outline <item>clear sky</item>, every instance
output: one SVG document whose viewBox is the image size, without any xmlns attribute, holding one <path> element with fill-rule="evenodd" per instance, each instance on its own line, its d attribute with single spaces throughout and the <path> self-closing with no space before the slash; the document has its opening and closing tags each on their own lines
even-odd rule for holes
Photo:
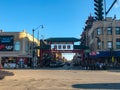
<svg viewBox="0 0 120 90">
<path fill-rule="evenodd" d="M 38 26 L 43 24 L 44 26 L 44 28 L 43 29 L 39 28 L 40 32 L 40 38 L 42 38 L 41 36 L 44 36 L 44 38 L 55 37 L 74 37 L 79 38 L 83 29 L 86 20 L 90 14 L 94 16 L 94 0 L 0 0 L 0 29 L 2 29 L 7 32 L 8 31 L 21 31 L 24 29 L 31 34 L 32 34 L 32 29 L 38 27 Z M 115 13 L 118 19 L 120 18 L 120 0 L 118 0 L 118 3 L 113 7 L 108 16 L 112 16 L 113 17 Z M 107 4 L 107 10 L 114 0 L 106 0 Z M 35 35 L 37 35 L 37 29 L 35 32 Z"/>
</svg>

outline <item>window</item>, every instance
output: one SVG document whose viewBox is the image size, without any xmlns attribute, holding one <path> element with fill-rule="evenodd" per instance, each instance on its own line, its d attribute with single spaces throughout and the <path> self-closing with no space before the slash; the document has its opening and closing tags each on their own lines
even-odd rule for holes
<svg viewBox="0 0 120 90">
<path fill-rule="evenodd" d="M 112 41 L 108 41 L 107 44 L 107 48 L 110 48 L 108 49 L 112 48 Z"/>
<path fill-rule="evenodd" d="M 15 49 L 14 47 L 15 51 L 19 51 L 20 49 L 20 42 L 15 42 Z"/>
<path fill-rule="evenodd" d="M 25 49 L 27 53 L 29 50 L 29 43 L 30 42 L 26 41 L 26 48 Z"/>
<path fill-rule="evenodd" d="M 120 27 L 116 27 L 116 35 L 120 35 Z"/>
<path fill-rule="evenodd" d="M 102 41 L 102 49 L 104 49 L 104 41 Z"/>
<path fill-rule="evenodd" d="M 97 49 L 100 49 L 101 43 L 99 40 L 97 43 Z"/>
<path fill-rule="evenodd" d="M 67 45 L 67 49 L 70 49 L 70 45 Z"/>
<path fill-rule="evenodd" d="M 54 50 L 57 50 L 57 45 L 54 45 Z"/>
<path fill-rule="evenodd" d="M 108 35 L 112 35 L 112 28 L 110 27 L 107 28 L 107 33 Z"/>
<path fill-rule="evenodd" d="M 94 30 L 91 34 L 91 37 L 93 40 L 94 36 Z"/>
<path fill-rule="evenodd" d="M 97 28 L 97 35 L 100 35 L 101 33 L 101 29 L 99 28 Z"/>
<path fill-rule="evenodd" d="M 61 45 L 58 45 L 58 49 L 61 49 L 62 48 Z"/>
<path fill-rule="evenodd" d="M 102 26 L 101 33 L 102 34 L 104 34 L 104 28 Z"/>
<path fill-rule="evenodd" d="M 120 38 L 118 39 L 116 39 L 116 49 L 120 49 Z"/>
<path fill-rule="evenodd" d="M 63 45 L 63 49 L 66 49 L 66 45 Z"/>
</svg>

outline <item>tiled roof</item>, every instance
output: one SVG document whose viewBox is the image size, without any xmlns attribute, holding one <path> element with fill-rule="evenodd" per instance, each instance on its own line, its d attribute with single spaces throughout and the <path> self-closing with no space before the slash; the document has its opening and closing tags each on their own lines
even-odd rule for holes
<svg viewBox="0 0 120 90">
<path fill-rule="evenodd" d="M 77 42 L 81 40 L 76 38 L 71 37 L 69 38 L 51 38 L 45 39 L 45 41 L 50 42 Z"/>
</svg>

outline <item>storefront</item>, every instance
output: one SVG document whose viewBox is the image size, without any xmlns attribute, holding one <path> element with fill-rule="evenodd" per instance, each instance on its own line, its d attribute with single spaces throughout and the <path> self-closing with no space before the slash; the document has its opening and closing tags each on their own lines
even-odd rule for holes
<svg viewBox="0 0 120 90">
<path fill-rule="evenodd" d="M 105 63 L 107 66 L 112 67 L 120 67 L 120 51 L 111 51 L 113 52 L 107 51 L 100 51 L 98 52 L 94 53 L 96 54 L 90 54 L 89 57 L 91 60 L 94 59 L 96 61 Z"/>
<path fill-rule="evenodd" d="M 31 66 L 33 63 L 32 57 L 33 51 L 32 44 L 33 46 L 33 36 L 29 34 L 24 30 L 21 32 L 5 32 L 1 31 L 0 34 L 0 64 L 2 64 L 3 68 L 27 68 L 31 67 Z M 40 42 L 39 41 L 38 39 L 34 38 L 35 47 L 36 46 L 38 46 Z M 38 57 L 38 51 L 35 52 L 35 57 Z"/>
<path fill-rule="evenodd" d="M 30 68 L 31 66 L 32 61 L 31 63 L 32 60 L 32 57 L 28 56 L 18 56 L 12 55 L 14 56 L 6 55 L 5 57 L 5 55 L 1 57 L 1 63 L 4 69 L 5 68 L 15 68 L 13 69 L 18 68 Z"/>
</svg>

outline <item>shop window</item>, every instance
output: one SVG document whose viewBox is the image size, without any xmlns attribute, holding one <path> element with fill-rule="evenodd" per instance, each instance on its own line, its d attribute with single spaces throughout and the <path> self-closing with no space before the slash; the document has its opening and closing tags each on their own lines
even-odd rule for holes
<svg viewBox="0 0 120 90">
<path fill-rule="evenodd" d="M 20 42 L 15 42 L 15 46 L 14 50 L 17 51 L 21 50 L 20 49 Z"/>
</svg>

